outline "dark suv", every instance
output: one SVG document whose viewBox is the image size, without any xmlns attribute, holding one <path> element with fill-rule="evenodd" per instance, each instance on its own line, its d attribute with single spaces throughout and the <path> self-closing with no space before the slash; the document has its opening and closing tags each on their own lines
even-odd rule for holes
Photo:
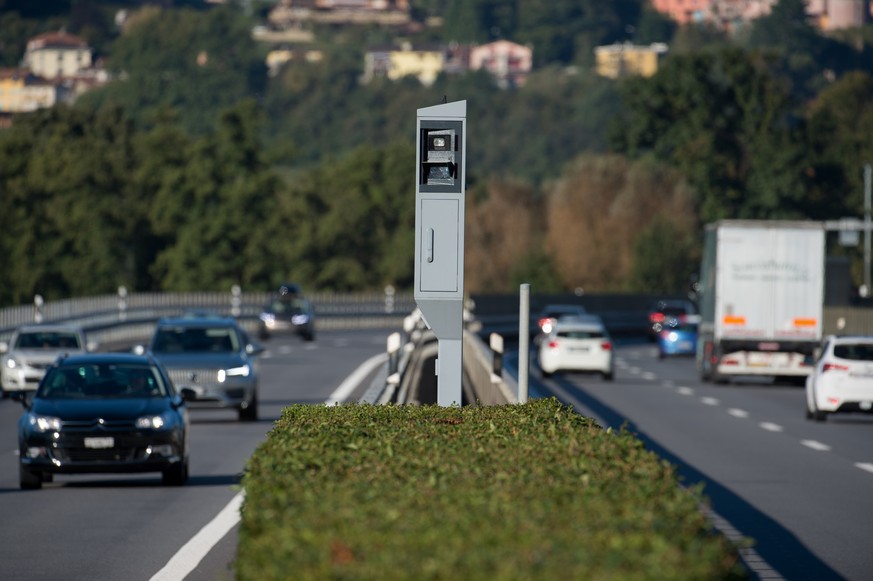
<svg viewBox="0 0 873 581">
<path fill-rule="evenodd" d="M 310 301 L 304 297 L 298 284 L 288 283 L 281 286 L 279 290 L 264 307 L 259 316 L 259 327 L 258 334 L 261 339 L 268 339 L 272 334 L 287 333 L 295 333 L 307 341 L 313 341 L 315 337 L 315 315 L 313 307 Z"/>
<path fill-rule="evenodd" d="M 214 315 L 191 315 L 175 318 L 166 318 L 158 321 L 149 349 L 165 368 L 177 389 L 190 388 L 196 396 L 188 402 L 188 408 L 236 408 L 241 421 L 257 421 L 258 387 L 258 355 L 264 350 L 262 346 L 253 343 L 234 318 Z"/>
</svg>

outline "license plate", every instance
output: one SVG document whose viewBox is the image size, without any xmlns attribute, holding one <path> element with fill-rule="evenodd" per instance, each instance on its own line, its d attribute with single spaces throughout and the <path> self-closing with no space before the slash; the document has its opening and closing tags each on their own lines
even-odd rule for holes
<svg viewBox="0 0 873 581">
<path fill-rule="evenodd" d="M 114 437 L 85 437 L 84 440 L 84 445 L 86 448 L 99 449 L 103 449 L 110 448 L 114 447 Z"/>
</svg>

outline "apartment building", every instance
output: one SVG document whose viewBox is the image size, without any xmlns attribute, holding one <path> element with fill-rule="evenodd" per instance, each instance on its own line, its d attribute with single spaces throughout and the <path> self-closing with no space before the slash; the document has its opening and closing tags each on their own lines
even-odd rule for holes
<svg viewBox="0 0 873 581">
<path fill-rule="evenodd" d="M 652 0 L 652 7 L 681 24 L 698 23 L 710 23 L 722 29 L 732 31 L 741 29 L 756 19 L 769 14 L 779 0 Z M 870 19 L 870 0 L 806 0 L 808 14 L 812 23 L 822 30 L 832 30 L 865 25 Z"/>
<path fill-rule="evenodd" d="M 663 43 L 655 43 L 648 46 L 639 46 L 628 43 L 601 46 L 595 47 L 596 71 L 598 75 L 614 79 L 627 76 L 638 76 L 649 77 L 657 73 L 661 60 L 668 54 L 668 46 Z"/>
</svg>

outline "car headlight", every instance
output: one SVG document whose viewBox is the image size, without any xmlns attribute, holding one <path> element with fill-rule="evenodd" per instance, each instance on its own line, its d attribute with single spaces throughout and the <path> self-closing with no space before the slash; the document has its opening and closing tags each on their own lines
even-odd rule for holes
<svg viewBox="0 0 873 581">
<path fill-rule="evenodd" d="M 137 419 L 135 424 L 138 429 L 160 429 L 166 426 L 169 422 L 165 414 L 161 414 L 159 415 L 154 415 L 144 416 Z"/>
<path fill-rule="evenodd" d="M 242 366 L 224 370 L 220 370 L 218 373 L 218 382 L 223 383 L 229 377 L 248 377 L 251 372 L 250 365 L 244 365 Z"/>
<path fill-rule="evenodd" d="M 292 316 L 291 322 L 295 325 L 302 325 L 307 323 L 309 319 L 309 316 L 305 314 L 299 314 Z"/>
<path fill-rule="evenodd" d="M 11 369 L 15 369 L 19 364 L 15 357 L 10 356 L 6 359 L 5 364 L 7 368 Z"/>
<path fill-rule="evenodd" d="M 267 324 L 270 325 L 275 322 L 275 317 L 273 314 L 269 313 L 261 313 L 259 317 L 259 318 Z"/>
<path fill-rule="evenodd" d="M 30 414 L 28 420 L 31 427 L 35 432 L 44 433 L 50 431 L 59 431 L 61 428 L 61 420 L 56 417 L 34 414 Z"/>
</svg>

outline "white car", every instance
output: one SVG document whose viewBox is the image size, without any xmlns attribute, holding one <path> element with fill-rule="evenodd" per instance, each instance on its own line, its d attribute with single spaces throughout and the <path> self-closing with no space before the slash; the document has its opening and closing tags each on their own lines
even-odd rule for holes
<svg viewBox="0 0 873 581">
<path fill-rule="evenodd" d="M 806 417 L 818 421 L 825 421 L 829 414 L 854 412 L 873 413 L 873 336 L 864 337 L 830 336 L 825 339 L 819 356 L 812 371 L 806 380 Z"/>
<path fill-rule="evenodd" d="M 9 342 L 0 342 L 0 386 L 3 392 L 31 391 L 35 390 L 48 369 L 61 355 L 84 353 L 95 348 L 87 343 L 83 330 L 77 326 L 66 324 L 41 324 L 20 326 L 12 335 Z"/>
<path fill-rule="evenodd" d="M 567 317 L 557 320 L 550 331 L 539 344 L 538 361 L 543 376 L 547 377 L 558 371 L 598 372 L 607 380 L 612 380 L 614 376 L 614 362 L 613 343 L 601 319 L 593 314 L 576 317 Z"/>
</svg>

